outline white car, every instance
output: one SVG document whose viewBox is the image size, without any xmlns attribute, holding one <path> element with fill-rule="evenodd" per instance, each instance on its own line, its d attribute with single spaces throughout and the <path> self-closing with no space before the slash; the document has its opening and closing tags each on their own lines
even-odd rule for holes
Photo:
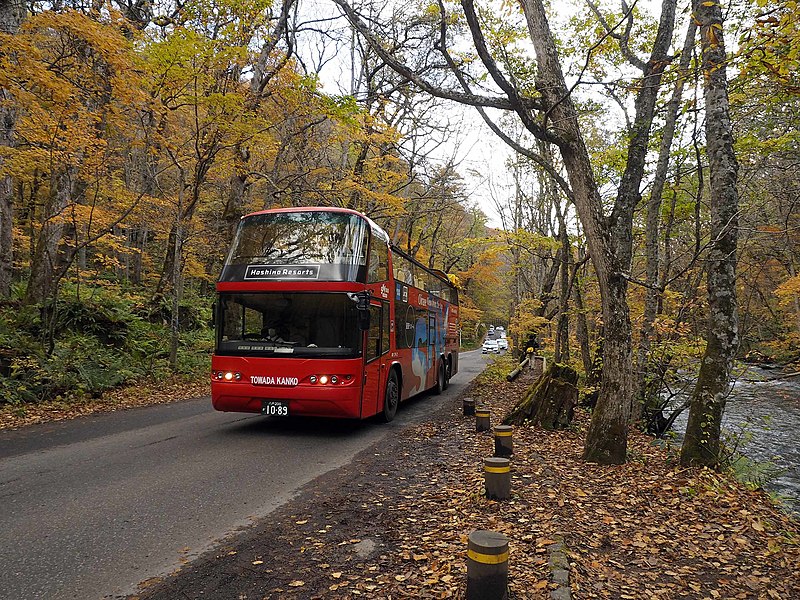
<svg viewBox="0 0 800 600">
<path fill-rule="evenodd" d="M 498 341 L 493 339 L 488 339 L 484 341 L 482 348 L 482 353 L 499 353 Z"/>
<path fill-rule="evenodd" d="M 499 338 L 501 339 L 496 340 L 498 346 L 498 350 L 508 350 L 509 344 L 508 346 L 508 341 L 505 337 Z"/>
</svg>

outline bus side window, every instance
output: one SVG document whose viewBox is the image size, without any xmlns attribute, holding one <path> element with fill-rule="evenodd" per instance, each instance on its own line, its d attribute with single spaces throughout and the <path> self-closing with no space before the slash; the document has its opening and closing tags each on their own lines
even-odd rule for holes
<svg viewBox="0 0 800 600">
<path fill-rule="evenodd" d="M 370 305 L 370 327 L 367 333 L 367 343 L 366 360 L 370 361 L 380 356 L 381 352 L 382 337 L 381 333 L 382 325 L 382 306 L 378 305 Z"/>
<path fill-rule="evenodd" d="M 388 246 L 384 241 L 373 235 L 370 253 L 367 280 L 368 284 L 388 280 Z"/>
<path fill-rule="evenodd" d="M 382 303 L 382 315 L 381 338 L 381 354 L 387 353 L 390 349 L 390 318 L 389 303 Z"/>
</svg>

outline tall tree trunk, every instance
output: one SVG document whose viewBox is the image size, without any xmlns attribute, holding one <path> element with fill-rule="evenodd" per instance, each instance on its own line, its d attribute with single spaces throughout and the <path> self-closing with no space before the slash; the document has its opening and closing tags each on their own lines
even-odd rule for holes
<svg viewBox="0 0 800 600">
<path fill-rule="evenodd" d="M 553 290 L 561 265 L 561 254 L 562 250 L 560 247 L 556 252 L 550 267 L 543 275 L 540 281 L 540 289 L 538 299 L 541 304 L 535 311 L 536 316 L 544 317 L 548 312 L 549 303 L 554 299 Z M 545 268 L 544 260 L 542 260 L 541 268 Z"/>
<path fill-rule="evenodd" d="M 74 166 L 58 165 L 51 176 L 50 193 L 42 218 L 42 225 L 37 236 L 34 251 L 31 262 L 31 271 L 24 299 L 25 303 L 32 304 L 43 302 L 53 295 L 56 276 L 60 262 L 58 251 L 64 230 L 64 211 L 72 199 L 72 188 L 77 170 Z"/>
<path fill-rule="evenodd" d="M 628 418 L 633 399 L 632 382 L 631 328 L 627 298 L 628 273 L 632 255 L 632 230 L 633 212 L 640 198 L 639 188 L 643 174 L 654 107 L 672 36 L 676 0 L 663 0 L 660 22 L 650 59 L 641 65 L 643 73 L 636 99 L 636 116 L 629 144 L 626 168 L 612 214 L 607 217 L 573 102 L 562 71 L 556 46 L 548 22 L 543 0 L 520 0 L 536 55 L 536 88 L 539 93 L 532 107 L 530 95 L 523 94 L 505 76 L 490 53 L 472 0 L 461 0 L 477 53 L 490 75 L 506 96 L 504 104 L 513 110 L 527 130 L 538 139 L 555 144 L 559 149 L 570 183 L 565 182 L 558 172 L 547 170 L 572 198 L 587 238 L 587 244 L 599 282 L 605 331 L 602 381 L 599 400 L 587 435 L 584 458 L 592 462 L 621 463 L 626 459 Z M 429 93 L 477 106 L 492 106 L 496 98 L 484 103 L 471 94 L 462 74 L 457 74 L 466 94 L 449 92 L 432 85 L 389 54 L 345 0 L 335 0 L 358 30 L 363 32 L 370 44 L 393 69 Z M 507 143 L 530 158 L 542 158 L 527 151 L 488 121 L 492 129 Z"/>
<path fill-rule="evenodd" d="M 573 262 L 571 246 L 564 216 L 557 201 L 554 204 L 559 222 L 559 240 L 561 244 L 561 270 L 559 303 L 557 317 L 557 325 L 554 362 L 559 363 L 568 363 L 570 359 L 569 342 L 569 320 L 568 313 L 570 290 L 570 268 Z"/>
<path fill-rule="evenodd" d="M 159 119 L 153 109 L 149 107 L 138 112 L 142 127 L 135 132 L 137 142 L 129 152 L 127 172 L 128 186 L 146 197 L 156 197 L 161 193 L 158 183 L 158 161 L 163 152 L 159 142 L 159 130 L 164 128 L 165 122 L 163 118 Z M 143 262 L 149 234 L 149 225 L 145 222 L 134 222 L 126 225 L 128 233 L 127 238 L 129 260 L 125 262 L 131 266 L 126 271 L 131 283 L 136 286 L 141 285 L 143 278 Z"/>
<path fill-rule="evenodd" d="M 647 207 L 646 226 L 645 230 L 646 276 L 647 283 L 644 313 L 636 364 L 635 402 L 632 419 L 637 422 L 641 417 L 646 402 L 645 383 L 654 322 L 658 312 L 659 298 L 663 291 L 658 286 L 661 267 L 659 246 L 662 198 L 669 163 L 670 153 L 685 81 L 684 74 L 689 66 L 696 33 L 696 24 L 690 20 L 685 39 L 672 96 L 667 107 L 667 111 L 655 174 Z"/>
<path fill-rule="evenodd" d="M 701 365 L 697 383 L 692 395 L 686 433 L 681 453 L 681 464 L 716 466 L 720 461 L 720 440 L 721 422 L 730 382 L 730 375 L 739 340 L 736 289 L 738 207 L 737 184 L 738 166 L 734 152 L 727 92 L 726 63 L 722 11 L 718 1 L 696 1 L 693 14 L 700 26 L 703 74 L 705 82 L 706 126 L 707 153 L 709 160 L 711 223 L 712 245 L 709 252 L 707 270 L 709 313 L 706 348 Z"/>
<path fill-rule="evenodd" d="M 239 222 L 244 213 L 247 202 L 248 176 L 247 172 L 250 155 L 249 149 L 239 143 L 234 149 L 234 173 L 230 176 L 228 197 L 222 217 L 225 234 L 226 247 L 230 246 Z"/>
<path fill-rule="evenodd" d="M 0 175 L 0 298 L 6 298 L 10 295 L 13 269 L 13 181 L 10 175 Z M 11 137 L 10 133 L 13 128 L 14 120 L 11 110 L 0 107 L 0 146 L 12 146 L 11 140 L 1 139 Z M 0 103 L 6 99 L 4 92 L 0 88 Z M 0 169 L 2 169 L 2 159 L 0 159 Z"/>
<path fill-rule="evenodd" d="M 10 295 L 13 265 L 13 181 L 11 176 L 2 174 L 3 161 L 0 157 L 0 298 L 5 298 Z M 0 32 L 13 35 L 17 32 L 26 14 L 25 3 L 21 0 L 0 0 Z M 0 147 L 14 147 L 14 138 L 13 134 L 16 122 L 16 112 L 13 107 L 8 105 L 11 100 L 10 95 L 5 89 L 0 87 Z"/>
<path fill-rule="evenodd" d="M 171 279 L 173 283 L 172 294 L 171 327 L 169 364 L 172 371 L 177 373 L 178 361 L 178 350 L 180 335 L 180 305 L 183 289 L 182 267 L 183 257 L 183 224 L 182 217 L 185 189 L 185 176 L 183 168 L 179 168 L 178 197 L 178 204 L 174 229 L 175 234 L 174 239 L 172 274 Z"/>
<path fill-rule="evenodd" d="M 181 259 L 176 253 L 178 249 L 182 249 L 184 232 L 190 225 L 201 196 L 201 189 L 205 182 L 205 177 L 214 159 L 215 154 L 208 159 L 196 161 L 193 167 L 192 181 L 191 185 L 186 185 L 186 167 L 176 164 L 179 174 L 178 206 L 175 220 L 171 226 L 160 278 L 153 296 L 153 301 L 165 297 L 167 290 L 173 290 L 177 287 L 176 273 L 179 273 Z M 186 200 L 186 189 L 191 189 L 188 202 Z M 180 225 L 181 233 L 177 232 Z"/>
<path fill-rule="evenodd" d="M 572 290 L 576 311 L 576 337 L 580 347 L 582 364 L 588 381 L 592 367 L 592 359 L 591 355 L 589 334 L 585 308 L 583 300 L 582 281 L 582 277 L 576 273 L 576 278 Z"/>
<path fill-rule="evenodd" d="M 632 402 L 632 374 L 631 327 L 627 297 L 628 282 L 626 276 L 632 256 L 632 220 L 639 193 L 653 112 L 674 21 L 675 0 L 663 2 L 661 22 L 651 58 L 645 69 L 641 87 L 636 100 L 636 118 L 628 151 L 628 158 L 614 210 L 609 220 L 605 218 L 598 188 L 579 126 L 576 112 L 564 79 L 542 0 L 520 0 L 537 56 L 537 88 L 560 135 L 557 141 L 574 194 L 576 209 L 587 236 L 587 243 L 599 282 L 605 335 L 603 349 L 603 374 L 598 402 L 588 431 L 583 459 L 593 462 L 617 464 L 626 460 L 628 419 Z"/>
<path fill-rule="evenodd" d="M 558 144 L 574 195 L 576 208 L 587 236 L 587 242 L 600 286 L 603 318 L 607 334 L 604 356 L 604 372 L 599 399 L 587 437 L 584 458 L 592 462 L 621 463 L 626 459 L 627 435 L 627 408 L 631 387 L 631 366 L 629 346 L 630 328 L 626 295 L 627 287 L 625 279 L 620 277 L 622 270 L 617 260 L 609 230 L 604 226 L 605 218 L 602 211 L 602 202 L 589 157 L 580 129 L 576 112 L 564 79 L 555 45 L 541 0 L 521 0 L 537 57 L 538 70 L 537 87 L 549 107 L 552 122 L 558 124 L 562 139 Z"/>
</svg>

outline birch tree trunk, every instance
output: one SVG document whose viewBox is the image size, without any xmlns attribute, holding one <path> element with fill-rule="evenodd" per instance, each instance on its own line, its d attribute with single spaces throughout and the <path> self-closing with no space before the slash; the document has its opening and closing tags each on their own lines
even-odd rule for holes
<svg viewBox="0 0 800 600">
<path fill-rule="evenodd" d="M 714 466 L 720 463 L 720 437 L 721 425 L 734 357 L 739 344 L 736 288 L 738 206 L 737 185 L 738 166 L 734 152 L 727 92 L 726 63 L 727 59 L 724 45 L 722 9 L 717 0 L 695 2 L 694 15 L 700 28 L 706 111 L 706 135 L 710 177 L 711 236 L 712 242 L 707 263 L 709 316 L 707 334 L 707 344 L 701 365 L 697 383 L 692 395 L 686 433 L 681 452 L 682 465 Z"/>
<path fill-rule="evenodd" d="M 3 158 L 0 158 L 0 298 L 9 297 L 12 281 L 13 253 L 13 179 L 8 175 L 2 175 Z M 26 14 L 25 3 L 21 0 L 0 0 L 0 32 L 8 34 L 16 34 Z M 11 98 L 6 89 L 0 88 L 0 146 L 13 147 L 14 141 L 13 134 L 16 122 L 16 113 L 12 107 L 6 104 Z"/>
</svg>

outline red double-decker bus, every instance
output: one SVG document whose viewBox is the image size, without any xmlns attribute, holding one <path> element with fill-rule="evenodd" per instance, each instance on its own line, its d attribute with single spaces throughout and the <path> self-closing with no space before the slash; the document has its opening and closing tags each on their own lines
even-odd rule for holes
<svg viewBox="0 0 800 600">
<path fill-rule="evenodd" d="M 332 208 L 295 208 L 261 211 L 242 218 L 217 286 L 218 296 L 215 308 L 216 344 L 212 362 L 212 403 L 216 410 L 259 413 L 271 416 L 319 416 L 363 419 L 379 414 L 385 422 L 393 419 L 400 402 L 428 389 L 441 392 L 458 369 L 458 292 L 443 272 L 426 268 L 390 244 L 388 235 L 370 219 L 353 210 Z"/>
</svg>

